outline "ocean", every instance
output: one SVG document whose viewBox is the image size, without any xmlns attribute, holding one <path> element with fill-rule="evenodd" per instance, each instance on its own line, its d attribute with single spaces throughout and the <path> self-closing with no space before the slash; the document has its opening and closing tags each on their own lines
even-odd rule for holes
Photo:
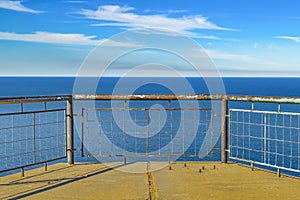
<svg viewBox="0 0 300 200">
<path fill-rule="evenodd" d="M 73 90 L 74 77 L 0 77 L 0 97 L 19 96 L 53 95 L 72 94 Z M 300 96 L 300 78 L 231 78 L 227 77 L 223 78 L 226 94 L 233 95 L 250 95 L 273 96 Z M 120 78 L 114 77 L 105 77 L 101 79 L 101 87 L 98 87 L 97 94 L 112 94 L 114 86 Z M 166 94 L 170 93 L 170 90 L 160 87 L 159 88 L 154 84 L 142 87 L 135 93 L 148 94 Z M 208 91 L 202 78 L 187 78 L 194 90 L 198 94 L 208 94 Z M 151 81 L 155 83 L 158 80 L 162 78 L 127 78 L 129 87 L 134 79 L 139 79 L 141 83 Z M 163 78 L 164 79 L 168 79 L 176 85 L 176 78 Z"/>
<path fill-rule="evenodd" d="M 231 156 L 255 160 L 275 165 L 279 164 L 287 168 L 300 169 L 300 152 L 299 115 L 295 119 L 289 115 L 285 116 L 277 115 L 277 104 L 258 104 L 255 108 L 259 110 L 268 110 L 268 114 L 253 113 L 247 112 L 252 107 L 247 103 L 240 103 L 230 102 L 229 107 L 245 109 L 241 112 L 233 111 L 234 115 L 229 122 L 231 126 Z M 91 89 L 86 85 L 78 91 L 88 94 L 94 93 L 101 94 L 209 94 L 210 92 L 203 78 L 186 78 L 194 93 L 182 87 L 181 82 L 178 78 L 123 78 L 121 86 L 117 84 L 120 78 L 116 77 L 103 77 L 96 86 L 96 90 Z M 72 77 L 0 77 L 0 97 L 44 96 L 74 94 L 73 84 L 76 79 Z M 231 78 L 227 77 L 222 79 L 225 90 L 216 90 L 218 94 L 261 96 L 277 96 L 300 97 L 300 78 Z M 121 134 L 104 134 L 102 139 L 107 138 L 119 148 L 113 153 L 122 154 L 122 148 L 132 153 L 145 153 L 145 146 L 149 145 L 148 151 L 156 153 L 163 147 L 167 147 L 170 142 L 175 138 L 177 134 L 156 134 L 154 130 L 147 144 L 145 139 L 130 135 L 125 137 Z M 199 135 L 188 144 L 192 146 L 183 149 L 184 141 L 172 143 L 172 149 L 163 149 L 167 155 L 171 150 L 174 154 L 191 154 L 202 150 L 196 141 L 204 140 L 203 135 Z M 60 134 L 49 148 L 51 152 L 49 155 L 40 150 L 39 160 L 60 156 L 63 149 L 55 149 L 54 146 L 65 142 Z M 176 133 L 173 129 L 179 129 L 179 122 L 171 124 L 172 120 L 182 116 L 174 111 L 168 111 L 165 116 L 167 121 L 161 129 L 166 131 L 171 130 Z M 7 151 L 18 148 L 16 151 L 32 148 L 30 143 L 13 143 L 9 142 L 5 144 L 0 142 L 0 146 Z M 101 121 L 102 130 L 109 132 L 122 132 L 116 123 L 111 121 L 107 118 Z M 26 158 L 8 159 L 0 161 L 0 169 L 13 166 L 6 163 L 22 163 L 34 158 L 26 153 Z M 142 127 L 146 125 L 145 112 L 134 110 L 129 112 L 132 117 L 142 119 L 135 122 Z M 281 111 L 300 113 L 300 105 L 281 105 Z M 201 158 L 201 160 L 212 161 L 220 160 L 220 151 L 215 150 L 211 157 Z M 0 113 L 16 111 L 20 108 L 1 104 Z M 75 137 L 75 148 L 81 148 L 81 133 L 77 133 Z M 130 105 L 132 107 L 149 107 L 153 104 L 160 104 L 156 101 L 149 105 L 144 102 Z M 0 126 L 14 123 L 2 116 Z M 103 110 L 98 112 L 99 116 L 103 115 L 110 116 L 112 111 Z M 186 120 L 185 125 L 187 133 L 194 122 Z M 203 132 L 209 128 L 202 124 L 200 116 L 200 125 L 198 131 Z M 220 138 L 213 140 L 214 148 L 220 148 Z M 41 148 L 48 143 L 42 139 L 35 148 Z M 109 155 L 109 147 L 103 146 L 100 152 Z M 81 156 L 81 152 L 76 152 L 76 161 L 85 161 Z M 249 136 L 247 130 L 251 128 L 259 134 Z M 262 138 L 263 128 L 266 132 L 268 140 L 264 142 Z M 25 133 L 20 130 L 16 136 L 21 140 Z M 267 148 L 271 153 L 263 155 L 262 148 Z M 56 130 L 63 129 L 63 121 L 54 122 L 62 126 Z M 41 105 L 36 105 L 24 109 L 33 110 Z M 7 128 L 0 128 L 0 138 L 4 139 L 1 135 Z M 107 101 L 96 105 L 107 107 Z M 268 126 L 262 127 L 263 120 L 267 120 Z M 96 139 L 91 136 L 85 145 Z M 64 113 L 56 113 L 54 117 L 58 118 Z M 158 112 L 151 111 L 154 117 L 158 116 Z M 74 110 L 75 114 L 80 115 L 81 110 Z M 81 119 L 75 119 L 75 123 L 81 124 Z M 205 107 L 211 106 L 209 102 L 204 102 Z M 271 122 L 274 117 L 276 117 L 276 125 Z M 41 128 L 39 138 L 43 137 L 43 132 Z M 25 120 L 32 120 L 30 114 Z M 44 119 L 42 113 L 38 121 Z M 26 134 L 31 133 L 27 126 Z M 183 160 L 188 159 L 180 157 L 176 160 Z M 207 115 L 211 115 L 210 111 L 205 111 Z M 57 137 L 48 134 L 48 138 Z M 253 149 L 250 145 L 260 147 Z M 89 151 L 93 153 L 93 149 L 84 149 Z M 198 160 L 192 157 L 187 160 Z M 220 127 L 216 127 L 214 131 L 218 131 Z M 243 123 L 236 122 L 239 118 Z M 86 78 L 87 82 L 93 79 Z M 161 105 L 164 109 L 167 104 Z M 204 118 L 203 123 L 209 118 Z M 237 130 L 243 130 L 240 134 Z M 126 147 L 123 145 L 126 140 Z M 118 90 L 113 89 L 118 86 Z M 87 130 L 92 128 L 87 126 Z M 145 131 L 141 128 L 140 132 Z M 271 131 L 275 132 L 276 137 Z M 130 90 L 127 88 L 135 88 Z M 4 124 L 3 120 L 7 120 Z"/>
</svg>

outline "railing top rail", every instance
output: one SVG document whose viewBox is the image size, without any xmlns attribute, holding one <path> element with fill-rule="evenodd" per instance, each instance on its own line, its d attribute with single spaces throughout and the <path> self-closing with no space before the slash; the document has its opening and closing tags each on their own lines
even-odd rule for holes
<svg viewBox="0 0 300 200">
<path fill-rule="evenodd" d="M 122 94 L 118 95 L 96 94 L 75 94 L 71 95 L 60 95 L 38 96 L 33 96 L 11 97 L 4 97 L 0 98 L 0 104 L 23 103 L 40 102 L 61 101 L 72 100 L 70 99 L 77 100 L 222 100 L 235 101 L 254 102 L 277 103 L 296 104 L 300 104 L 300 97 L 295 97 L 273 96 L 258 96 L 236 95 L 209 94 L 199 94 L 195 95 L 183 94 L 178 95 L 170 94 L 151 94 L 145 95 L 141 94 L 131 95 Z"/>
<path fill-rule="evenodd" d="M 245 96 L 231 95 L 224 97 L 229 101 L 236 101 L 253 102 L 258 102 L 273 103 L 277 103 L 294 104 L 300 104 L 300 97 L 293 97 L 275 96 Z"/>
<path fill-rule="evenodd" d="M 187 95 L 189 94 L 175 95 L 156 94 L 146 95 L 113 95 L 95 94 L 97 95 L 89 94 L 77 94 L 73 95 L 73 100 L 222 100 L 224 99 L 229 101 L 233 101 L 256 102 L 277 103 L 300 104 L 300 97 L 294 97 L 272 96 L 251 96 L 231 95 L 214 94 L 208 95 L 209 94 Z"/>
<path fill-rule="evenodd" d="M 157 94 L 145 95 L 141 94 L 131 95 L 121 95 L 123 94 L 117 95 L 111 95 L 95 94 L 97 95 L 89 94 L 77 94 L 73 95 L 73 100 L 220 100 L 225 96 L 223 95 L 210 95 L 202 94 L 194 95 L 182 94 L 178 95 L 170 94 Z"/>
<path fill-rule="evenodd" d="M 59 101 L 63 101 L 70 100 L 72 97 L 72 95 L 51 95 L 47 96 L 30 96 L 6 97 L 1 97 L 0 100 L 0 104 L 12 104 L 27 103 L 42 102 Z"/>
</svg>

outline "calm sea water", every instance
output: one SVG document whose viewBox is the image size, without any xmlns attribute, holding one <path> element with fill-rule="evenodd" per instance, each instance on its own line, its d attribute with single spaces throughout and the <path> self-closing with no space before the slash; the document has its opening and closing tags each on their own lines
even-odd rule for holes
<svg viewBox="0 0 300 200">
<path fill-rule="evenodd" d="M 73 90 L 74 77 L 0 77 L 0 97 L 9 96 L 20 96 L 43 95 L 48 95 L 71 94 Z M 300 96 L 300 78 L 223 78 L 224 85 L 227 94 L 244 95 L 253 95 L 276 96 Z M 116 83 L 118 82 L 119 78 L 102 78 L 98 88 L 97 93 L 102 94 L 111 94 Z M 141 87 L 135 93 L 148 94 L 166 94 L 171 93 L 169 89 L 153 84 Z M 203 94 L 209 93 L 205 85 L 205 82 L 200 78 L 187 78 L 196 93 Z M 128 78 L 127 84 L 122 87 L 128 87 L 138 79 L 140 84 L 148 82 L 158 82 L 159 78 Z M 163 78 L 168 80 L 176 86 L 176 78 Z M 87 94 L 89 91 L 87 88 Z"/>
<path fill-rule="evenodd" d="M 0 97 L 31 96 L 61 95 L 73 93 L 73 85 L 76 78 L 70 77 L 0 77 Z M 223 82 L 225 87 L 225 93 L 229 95 L 250 95 L 273 96 L 300 96 L 300 78 L 223 78 Z M 176 91 L 181 94 L 190 94 L 190 92 L 181 87 L 181 82 L 174 78 L 163 78 L 166 85 L 160 85 L 162 78 L 126 78 L 124 83 L 119 86 L 118 94 L 129 94 L 126 89 L 136 85 L 140 86 L 134 90 L 133 94 L 170 94 L 174 93 L 167 85 L 177 89 Z M 112 94 L 116 85 L 120 79 L 118 78 L 102 78 L 99 83 L 96 92 L 98 94 Z M 110 134 L 106 136 L 116 144 L 123 148 L 122 144 L 123 140 L 128 140 L 127 146 L 129 150 L 142 152 L 145 150 L 138 150 L 133 148 L 137 143 L 144 148 L 145 144 L 144 140 L 133 138 L 123 138 L 123 133 L 119 136 L 112 139 Z M 196 94 L 210 94 L 204 80 L 200 78 L 186 78 Z M 271 145 L 268 143 L 270 149 L 276 146 L 283 147 L 283 154 L 289 154 L 291 151 L 294 156 L 300 156 L 299 143 L 294 147 L 283 142 L 282 144 Z M 276 111 L 278 105 L 266 104 L 256 106 L 260 110 L 272 110 Z M 282 109 L 286 111 L 300 112 L 300 106 L 283 105 Z M 19 148 L 20 150 L 27 148 L 33 148 L 28 144 L 24 144 L 18 143 L 18 145 L 6 147 L 6 150 L 11 150 L 11 148 Z M 300 159 L 286 160 L 287 166 L 291 163 L 294 169 L 300 165 Z M 159 136 L 162 145 L 165 145 L 172 140 L 169 136 Z M 2 105 L 0 113 L 17 109 L 9 106 L 3 107 Z M 39 158 L 42 160 L 52 156 L 47 154 L 43 154 L 41 150 Z M 95 92 L 87 87 L 82 89 L 83 93 L 91 93 Z M 296 134 L 288 139 L 298 141 L 300 137 Z M 221 153 L 216 153 L 213 158 L 207 160 L 218 160 Z M 186 151 L 198 151 L 200 147 L 191 147 Z M 240 154 L 244 154 L 246 151 L 235 150 L 236 157 Z M 80 144 L 81 138 L 77 138 L 76 148 L 80 148 Z M 240 103 L 239 108 L 249 108 L 249 104 L 241 105 Z M 21 139 L 25 134 L 20 130 L 18 138 Z M 108 124 L 107 130 L 112 130 L 114 125 Z M 254 144 L 260 147 L 264 145 L 259 141 Z M 158 140 L 157 135 L 150 138 L 154 141 Z M 47 142 L 41 140 L 39 149 L 43 146 L 43 142 Z M 261 156 L 261 152 L 256 154 L 258 160 Z M 218 148 L 220 145 L 220 141 L 215 141 Z M 0 168 L 5 168 L 3 160 L 2 167 L 0 161 Z M 261 120 L 258 115 L 255 120 L 257 121 Z M 64 143 L 60 138 L 57 143 Z M 156 145 L 149 148 L 158 149 Z M 14 162 L 23 163 L 20 159 Z M 295 122 L 291 122 L 295 126 L 299 126 Z M 33 155 L 26 155 L 25 163 L 27 158 Z M 235 107 L 235 102 L 229 105 Z M 31 109 L 29 105 L 29 109 L 35 110 L 35 105 Z M 180 144 L 173 144 L 179 148 Z M 56 150 L 57 155 L 62 153 Z M 55 147 L 55 143 L 53 143 L 51 148 Z M 245 136 L 239 136 L 236 138 L 242 138 Z M 52 153 L 55 158 L 55 150 Z M 178 153 L 184 153 L 179 150 Z M 51 135 L 48 137 L 56 137 Z M 41 135 L 44 130 L 41 130 Z M 284 156 L 280 159 L 285 159 Z M 143 105 L 136 105 L 140 107 Z M 283 130 L 283 132 L 290 130 Z M 294 152 L 295 147 L 296 151 Z"/>
</svg>

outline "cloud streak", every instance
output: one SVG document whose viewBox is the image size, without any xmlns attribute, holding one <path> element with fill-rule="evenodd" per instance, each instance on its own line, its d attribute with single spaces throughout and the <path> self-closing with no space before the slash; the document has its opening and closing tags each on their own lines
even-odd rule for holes
<svg viewBox="0 0 300 200">
<path fill-rule="evenodd" d="M 85 1 L 77 0 L 70 0 L 66 2 L 70 3 L 85 3 Z"/>
<path fill-rule="evenodd" d="M 185 16 L 178 18 L 173 18 L 166 15 L 144 15 L 135 13 L 135 8 L 131 7 L 123 7 L 116 5 L 106 5 L 102 6 L 99 6 L 97 10 L 82 9 L 77 13 L 85 17 L 85 18 L 102 21 L 104 23 L 94 24 L 94 26 L 115 26 L 131 28 L 151 28 L 166 29 L 171 31 L 175 31 L 187 35 L 195 35 L 194 30 L 204 29 L 209 30 L 215 30 L 228 31 L 232 29 L 219 26 L 211 22 L 206 18 L 200 15 L 190 16 Z"/>
<path fill-rule="evenodd" d="M 82 34 L 74 33 L 70 33 L 66 34 L 62 33 L 42 32 L 36 32 L 32 34 L 23 34 L 7 32 L 0 32 L 0 40 L 20 41 L 29 42 L 47 43 L 52 44 L 56 44 L 77 45 L 86 45 L 95 46 L 100 44 L 100 43 L 104 42 L 103 45 L 109 46 L 124 47 L 133 46 L 137 46 L 136 44 L 123 42 L 119 42 L 107 39 L 103 39 L 101 40 L 97 39 L 96 40 L 97 36 L 86 36 Z"/>
<path fill-rule="evenodd" d="M 211 50 L 207 49 L 205 50 L 210 58 L 214 59 L 218 59 L 229 60 L 243 62 L 249 62 L 253 61 L 253 58 L 247 55 L 235 54 L 226 53 L 217 51 L 215 50 Z"/>
<path fill-rule="evenodd" d="M 0 8 L 16 11 L 21 12 L 25 12 L 37 14 L 39 13 L 43 13 L 43 11 L 36 10 L 26 7 L 23 5 L 22 5 L 21 1 L 4 0 L 1 0 L 0 3 Z"/>
<path fill-rule="evenodd" d="M 283 39 L 290 40 L 298 43 L 299 41 L 300 43 L 300 37 L 288 36 L 277 36 L 274 38 Z"/>
</svg>

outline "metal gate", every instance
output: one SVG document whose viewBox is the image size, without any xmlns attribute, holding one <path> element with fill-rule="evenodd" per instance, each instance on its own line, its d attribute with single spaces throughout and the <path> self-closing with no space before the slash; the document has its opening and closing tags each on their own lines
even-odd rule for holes
<svg viewBox="0 0 300 200">
<path fill-rule="evenodd" d="M 210 156 L 213 154 L 214 140 L 214 113 L 212 108 L 162 108 L 82 108 L 82 156 L 87 157 L 166 157 L 199 157 Z"/>
<path fill-rule="evenodd" d="M 229 141 L 229 155 L 231 159 L 252 163 L 256 163 L 263 166 L 273 167 L 290 171 L 299 172 L 300 168 L 300 113 L 268 111 L 253 110 L 235 109 L 229 109 L 230 116 Z"/>
</svg>

